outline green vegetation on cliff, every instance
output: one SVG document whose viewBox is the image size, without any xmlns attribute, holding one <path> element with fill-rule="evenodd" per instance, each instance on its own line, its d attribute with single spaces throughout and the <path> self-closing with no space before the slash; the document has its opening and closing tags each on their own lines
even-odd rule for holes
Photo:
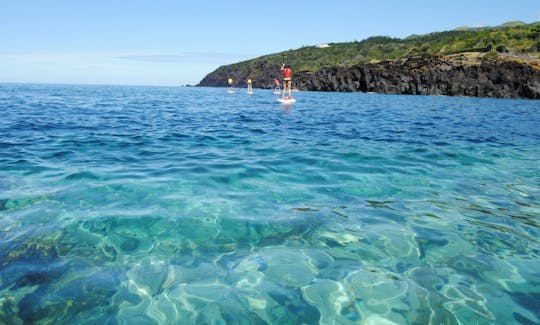
<svg viewBox="0 0 540 325">
<path fill-rule="evenodd" d="M 347 66 L 379 60 L 396 59 L 428 55 L 447 55 L 468 52 L 490 52 L 494 55 L 507 55 L 511 54 L 526 55 L 537 58 L 540 51 L 540 22 L 529 24 L 517 22 L 511 22 L 498 27 L 482 28 L 460 28 L 452 31 L 438 32 L 422 35 L 413 35 L 403 39 L 383 36 L 374 36 L 361 41 L 342 43 L 330 43 L 328 47 L 306 46 L 302 48 L 264 56 L 227 66 L 235 70 L 242 69 L 252 70 L 257 66 L 279 65 L 283 62 L 286 62 L 294 67 L 296 71 L 316 71 L 323 67 L 338 66 Z"/>
</svg>

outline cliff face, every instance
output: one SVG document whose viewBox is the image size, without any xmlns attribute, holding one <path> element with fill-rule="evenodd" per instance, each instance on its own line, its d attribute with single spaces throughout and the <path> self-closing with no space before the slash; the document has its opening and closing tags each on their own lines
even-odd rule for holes
<svg viewBox="0 0 540 325">
<path fill-rule="evenodd" d="M 321 69 L 313 75 L 308 73 L 297 75 L 297 84 L 299 88 L 312 90 L 331 91 L 351 91 L 372 92 L 394 94 L 409 94 L 463 96 L 514 98 L 525 98 L 540 99 L 540 69 L 530 64 L 507 60 L 493 60 L 485 58 L 471 58 L 464 55 L 450 57 L 435 57 L 413 58 L 360 65 L 349 68 L 342 68 L 338 67 Z"/>
<path fill-rule="evenodd" d="M 491 59 L 484 55 L 472 54 L 468 53 L 450 56 L 417 57 L 399 60 L 388 60 L 345 67 L 341 66 L 322 68 L 316 72 L 304 71 L 293 71 L 293 86 L 301 90 L 351 92 L 371 92 L 391 94 L 406 94 L 463 96 L 540 99 L 540 64 L 538 60 L 529 62 L 501 58 Z M 281 80 L 279 66 L 262 64 L 255 67 L 236 65 L 222 67 L 208 75 L 200 82 L 199 86 L 227 86 L 227 78 L 232 77 L 235 81 L 235 86 L 244 87 L 247 78 L 253 79 L 255 88 L 272 88 L 274 78 Z"/>
</svg>

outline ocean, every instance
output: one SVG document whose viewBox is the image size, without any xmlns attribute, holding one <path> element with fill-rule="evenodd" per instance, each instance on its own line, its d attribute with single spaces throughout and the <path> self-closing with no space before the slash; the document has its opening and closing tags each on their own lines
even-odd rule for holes
<svg viewBox="0 0 540 325">
<path fill-rule="evenodd" d="M 282 106 L 271 90 L 256 89 L 250 97 L 242 88 L 229 95 L 226 88 L 0 84 L 0 324 L 507 324 L 540 324 L 540 101 L 347 93 L 295 92 L 296 104 Z"/>
</svg>

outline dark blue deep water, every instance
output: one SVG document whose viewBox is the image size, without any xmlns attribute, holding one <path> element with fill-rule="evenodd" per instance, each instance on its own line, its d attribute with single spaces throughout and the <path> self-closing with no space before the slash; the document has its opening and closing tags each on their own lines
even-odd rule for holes
<svg viewBox="0 0 540 325">
<path fill-rule="evenodd" d="M 228 95 L 225 88 L 187 88 L 0 84 L 0 324 L 489 324 L 540 324 L 540 101 L 334 93 L 298 92 L 293 106 L 280 106 L 271 90 L 257 90 L 250 97 L 241 89 Z"/>
</svg>

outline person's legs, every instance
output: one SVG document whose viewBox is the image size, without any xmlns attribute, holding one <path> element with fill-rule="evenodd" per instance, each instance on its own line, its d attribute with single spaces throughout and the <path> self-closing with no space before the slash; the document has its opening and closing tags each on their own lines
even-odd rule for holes
<svg viewBox="0 0 540 325">
<path fill-rule="evenodd" d="M 291 92 L 291 83 L 292 83 L 290 79 L 287 83 L 288 83 L 288 96 L 291 98 L 292 97 Z"/>
</svg>

